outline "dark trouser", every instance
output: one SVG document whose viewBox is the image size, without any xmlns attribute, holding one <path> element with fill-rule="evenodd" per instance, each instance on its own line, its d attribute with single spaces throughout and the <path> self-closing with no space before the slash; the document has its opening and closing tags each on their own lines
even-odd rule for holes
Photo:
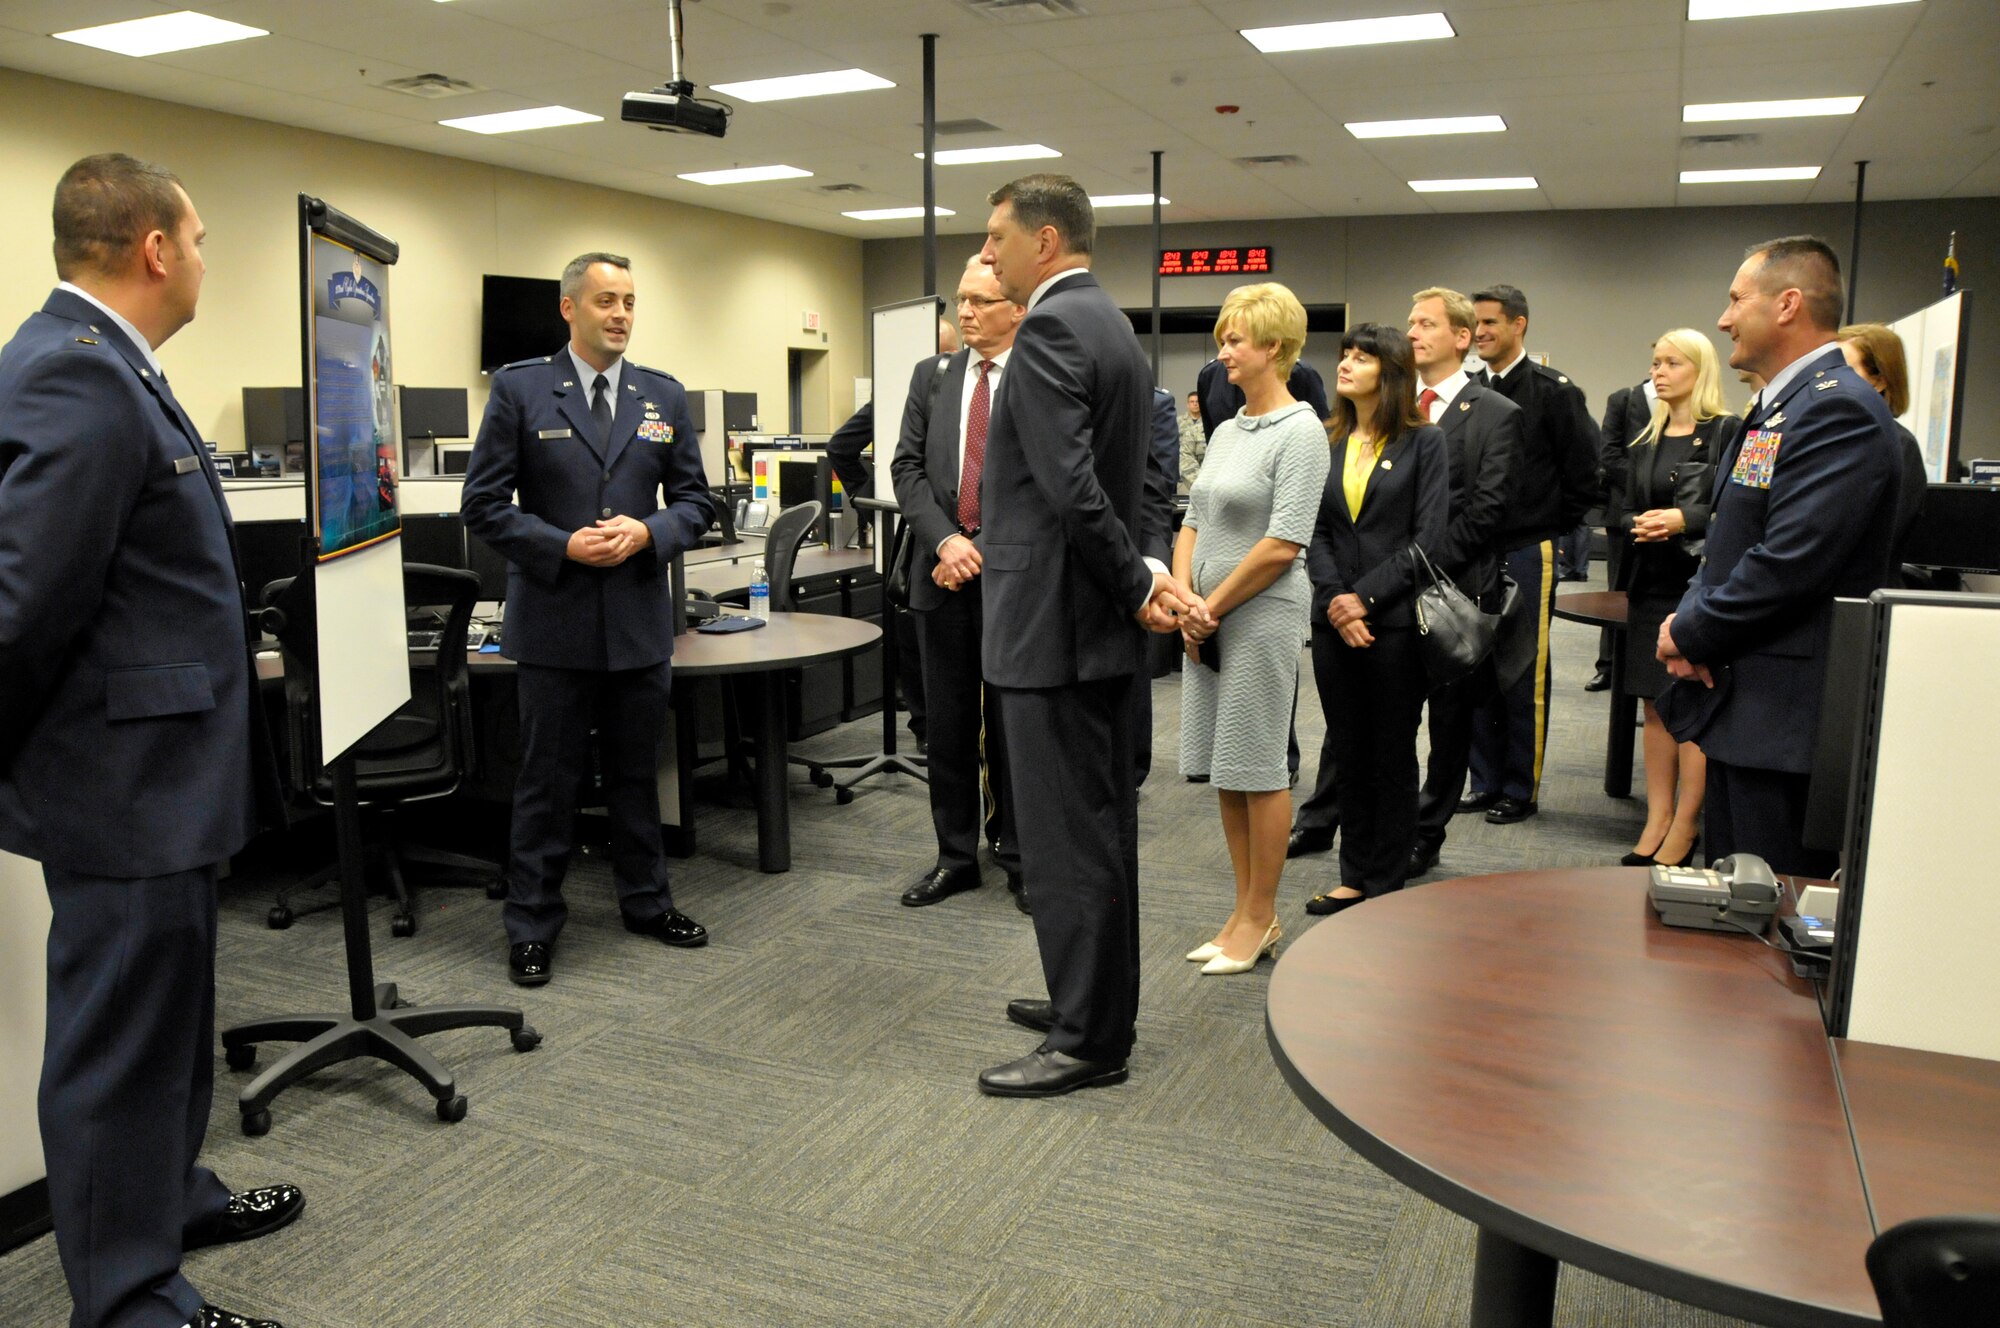
<svg viewBox="0 0 2000 1328">
<path fill-rule="evenodd" d="M 895 692 L 890 694 L 890 702 L 900 693 L 901 704 L 908 712 L 908 728 L 917 739 L 928 743 L 928 701 L 921 664 L 919 638 L 915 623 L 920 615 L 908 609 L 899 608 L 892 611 L 897 613 L 897 645 L 895 665 Z"/>
<path fill-rule="evenodd" d="M 1372 897 L 1402 888 L 1415 835 L 1418 786 L 1416 734 L 1427 684 L 1413 629 L 1379 628 L 1373 645 L 1359 650 L 1346 645 L 1335 631 L 1315 629 L 1310 640 L 1314 674 L 1332 743 L 1341 820 L 1340 883 Z"/>
<path fill-rule="evenodd" d="M 1580 524 L 1556 541 L 1560 568 L 1565 575 L 1586 574 L 1588 569 L 1591 528 L 1587 525 Z"/>
<path fill-rule="evenodd" d="M 1045 1041 L 1051 1049 L 1089 1060 L 1124 1061 L 1133 1045 L 1139 989 L 1137 794 L 1132 779 L 1131 688 L 1145 684 L 1135 675 L 1047 689 L 997 689 L 1003 720 L 1017 823 L 1031 828 L 1020 843 L 1024 879 L 1055 1022 Z"/>
<path fill-rule="evenodd" d="M 983 827 L 998 842 L 998 859 L 1005 870 L 1019 873 L 1020 858 L 1007 808 L 1012 801 L 1006 787 L 1006 761 L 999 709 L 981 677 L 982 594 L 980 580 L 974 578 L 935 608 L 911 613 L 922 659 L 922 688 L 928 700 L 929 797 L 937 844 L 937 868 L 954 869 L 975 866 Z M 989 793 L 993 803 L 992 816 L 983 815 Z"/>
<path fill-rule="evenodd" d="M 1297 807 L 1292 828 L 1293 832 L 1320 835 L 1330 839 L 1340 825 L 1332 728 L 1328 722 L 1317 761 L 1313 785 L 1308 795 Z M 1288 734 L 1287 762 L 1289 770 L 1295 777 L 1301 767 L 1295 720 Z M 1297 685 L 1295 681 L 1294 714 L 1297 707 Z"/>
<path fill-rule="evenodd" d="M 568 914 L 560 888 L 572 849 L 575 810 L 590 769 L 590 730 L 595 725 L 603 796 L 610 821 L 614 877 L 621 911 L 632 920 L 647 920 L 672 908 L 661 838 L 657 783 L 658 753 L 669 701 L 670 667 L 667 663 L 626 671 L 577 670 L 522 664 L 517 669 L 522 751 L 515 791 L 510 842 L 509 891 L 503 912 L 509 943 L 554 942 Z"/>
<path fill-rule="evenodd" d="M 214 1049 L 215 874 L 211 867 L 151 878 L 105 878 L 43 867 L 53 912 L 48 942 L 46 1039 L 38 1103 L 58 1252 L 73 1300 L 71 1328 L 179 1328 L 202 1306 L 203 1298 L 179 1272 L 185 1236 L 221 1217 L 230 1197 L 227 1188 L 197 1160 L 210 1115 Z"/>
<path fill-rule="evenodd" d="M 1742 851 L 1763 858 L 1775 872 L 1830 879 L 1838 864 L 1838 852 L 1805 848 L 1802 843 L 1810 775 L 1733 765 L 1710 756 L 1707 762 L 1704 859 L 1712 862 Z"/>
<path fill-rule="evenodd" d="M 1433 693 L 1428 699 L 1429 754 L 1418 804 L 1416 842 L 1432 850 L 1445 842 L 1450 821 L 1465 790 L 1478 699 L 1493 692 L 1492 663 L 1489 656 L 1472 674 Z"/>
<path fill-rule="evenodd" d="M 1537 800 L 1546 747 L 1552 667 L 1550 640 L 1555 580 L 1552 542 L 1545 541 L 1506 553 L 1502 561 L 1507 572 L 1536 608 L 1538 640 L 1535 660 L 1507 690 L 1479 703 L 1475 710 L 1470 765 L 1472 790 L 1531 802 Z"/>
</svg>

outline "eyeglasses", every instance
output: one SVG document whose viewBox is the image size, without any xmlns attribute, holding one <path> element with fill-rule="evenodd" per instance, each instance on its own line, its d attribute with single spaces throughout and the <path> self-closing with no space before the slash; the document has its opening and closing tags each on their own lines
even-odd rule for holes
<svg viewBox="0 0 2000 1328">
<path fill-rule="evenodd" d="M 961 308 L 969 305 L 976 309 L 982 309 L 1001 304 L 1010 303 L 1005 297 L 984 297 L 960 295 L 956 297 L 956 304 Z"/>
</svg>

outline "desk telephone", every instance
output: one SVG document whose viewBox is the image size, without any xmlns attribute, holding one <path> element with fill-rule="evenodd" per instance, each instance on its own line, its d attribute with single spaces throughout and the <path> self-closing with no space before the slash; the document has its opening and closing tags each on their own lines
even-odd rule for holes
<svg viewBox="0 0 2000 1328">
<path fill-rule="evenodd" d="M 1778 906 L 1779 892 L 1774 874 L 1765 860 L 1745 852 L 1719 860 L 1712 869 L 1655 865 L 1651 869 L 1648 897 L 1665 925 L 1724 931 L 1745 931 L 1762 936 Z"/>
</svg>

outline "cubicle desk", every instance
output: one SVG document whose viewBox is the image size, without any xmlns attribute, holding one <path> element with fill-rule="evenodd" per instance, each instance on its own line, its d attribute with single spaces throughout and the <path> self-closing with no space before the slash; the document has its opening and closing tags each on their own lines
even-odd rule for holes
<svg viewBox="0 0 2000 1328">
<path fill-rule="evenodd" d="M 48 1230 L 49 1210 L 37 1107 L 37 1089 L 44 1044 L 46 981 L 46 944 L 50 921 L 50 905 L 39 864 L 0 851 L 0 1252 Z"/>
<path fill-rule="evenodd" d="M 2000 1213 L 2000 1063 L 1834 1038 L 1833 1047 L 1853 1129 L 1854 1146 L 1879 1230 L 1913 1218 L 1960 1213 Z"/>
<path fill-rule="evenodd" d="M 1635 699 L 1627 693 L 1624 680 L 1628 645 L 1628 596 L 1623 591 L 1583 591 L 1555 595 L 1553 611 L 1556 617 L 1613 630 L 1608 697 L 1608 727 L 1603 788 L 1608 797 L 1625 798 L 1631 795 L 1634 732 L 1637 713 Z"/>
<path fill-rule="evenodd" d="M 1975 1164 L 1994 1157 L 2000 1066 L 1834 1044 L 1825 1036 L 1816 998 L 1783 957 L 1749 937 L 1663 927 L 1647 904 L 1643 869 L 1607 868 L 1511 873 L 1408 888 L 1328 919 L 1288 948 L 1271 978 L 1266 1015 L 1268 1043 L 1289 1086 L 1337 1136 L 1394 1178 L 1480 1225 L 1471 1322 L 1477 1328 L 1549 1324 L 1557 1260 L 1697 1306 L 1771 1325 L 1824 1327 L 1880 1323 L 1863 1256 L 1876 1230 L 1855 1152 L 1862 1147 L 1870 1186 L 1887 1179 L 1895 1204 L 1875 1214 L 1882 1226 L 1913 1211 L 2000 1207 L 2000 1176 Z M 1942 1156 L 1930 1123 L 1942 1116 L 1983 1137 L 1958 1157 Z M 1864 1102 L 1852 1125 L 1841 1104 L 1839 1072 L 1860 1068 Z"/>
</svg>

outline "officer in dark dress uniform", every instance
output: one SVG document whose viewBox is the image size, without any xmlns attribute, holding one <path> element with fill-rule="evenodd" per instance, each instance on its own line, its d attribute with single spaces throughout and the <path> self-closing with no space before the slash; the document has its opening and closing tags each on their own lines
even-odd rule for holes
<svg viewBox="0 0 2000 1328">
<path fill-rule="evenodd" d="M 562 309 L 573 339 L 560 353 L 500 369 L 467 471 L 461 506 L 466 527 L 510 560 L 503 653 L 517 662 L 522 751 L 514 803 L 505 912 L 511 979 L 524 986 L 550 979 L 552 946 L 567 916 L 560 886 L 572 846 L 573 811 L 590 768 L 588 739 L 595 724 L 620 909 L 627 929 L 682 948 L 706 944 L 707 931 L 672 905 L 660 835 L 656 764 L 667 710 L 673 646 L 670 561 L 697 541 L 713 517 L 683 388 L 671 375 L 624 361 L 635 296 L 627 259 L 597 252 L 571 261 L 562 276 Z"/>
</svg>

